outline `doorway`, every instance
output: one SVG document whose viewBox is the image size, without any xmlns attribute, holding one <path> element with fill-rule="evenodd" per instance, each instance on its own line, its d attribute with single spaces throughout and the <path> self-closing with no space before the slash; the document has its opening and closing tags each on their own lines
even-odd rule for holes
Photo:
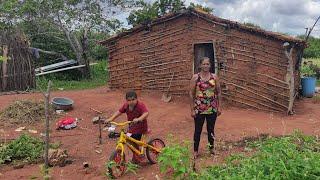
<svg viewBox="0 0 320 180">
<path fill-rule="evenodd" d="M 214 52 L 213 43 L 197 43 L 199 44 L 194 44 L 194 73 L 196 73 L 200 72 L 200 60 L 204 57 L 208 57 L 210 60 L 211 66 L 210 71 L 211 73 L 215 73 L 215 65 Z"/>
</svg>

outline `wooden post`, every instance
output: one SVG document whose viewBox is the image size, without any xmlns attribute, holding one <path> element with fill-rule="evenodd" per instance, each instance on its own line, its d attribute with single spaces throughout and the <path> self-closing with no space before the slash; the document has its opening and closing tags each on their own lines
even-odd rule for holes
<svg viewBox="0 0 320 180">
<path fill-rule="evenodd" d="M 45 168 L 48 168 L 49 166 L 48 154 L 49 148 L 49 131 L 50 127 L 49 122 L 49 105 L 50 93 L 50 89 L 52 84 L 51 79 L 48 83 L 47 91 L 45 92 L 43 92 L 43 94 L 45 98 L 45 118 L 46 124 L 45 128 L 46 126 L 45 132 L 46 130 L 45 147 Z"/>
<path fill-rule="evenodd" d="M 101 127 L 101 118 L 99 115 L 99 122 L 98 120 L 99 126 L 99 143 L 101 146 L 102 142 L 102 134 L 101 130 L 102 132 Z"/>
<path fill-rule="evenodd" d="M 288 83 L 289 87 L 289 101 L 287 113 L 288 115 L 292 115 L 293 113 L 293 105 L 295 97 L 295 93 L 294 78 L 294 67 L 292 55 L 294 47 L 294 44 L 290 49 L 288 53 L 289 44 L 286 42 L 284 45 L 285 50 L 285 54 L 288 60 L 288 64 L 286 78 L 286 82 Z"/>
<path fill-rule="evenodd" d="M 102 134 L 101 121 L 102 117 L 100 115 L 104 113 L 100 111 L 93 108 L 89 108 L 92 110 L 96 112 L 99 116 L 98 115 L 98 120 L 99 134 L 99 143 L 101 146 L 102 142 Z"/>
</svg>

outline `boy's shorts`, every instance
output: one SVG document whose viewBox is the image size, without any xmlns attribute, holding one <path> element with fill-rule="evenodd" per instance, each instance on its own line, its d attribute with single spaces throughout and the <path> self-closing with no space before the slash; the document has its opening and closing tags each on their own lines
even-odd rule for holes
<svg viewBox="0 0 320 180">
<path fill-rule="evenodd" d="M 142 137 L 142 134 L 132 134 L 131 137 L 132 138 L 140 141 Z"/>
</svg>

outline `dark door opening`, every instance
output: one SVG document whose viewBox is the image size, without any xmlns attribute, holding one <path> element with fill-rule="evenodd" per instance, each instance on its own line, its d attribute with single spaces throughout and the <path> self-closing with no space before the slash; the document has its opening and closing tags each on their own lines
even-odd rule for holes
<svg viewBox="0 0 320 180">
<path fill-rule="evenodd" d="M 213 43 L 202 43 L 200 44 L 195 44 L 194 47 L 194 73 L 196 73 L 200 72 L 200 59 L 204 57 L 208 57 L 210 59 L 211 65 L 210 71 L 211 73 L 215 73 L 215 65 L 214 54 Z"/>
</svg>

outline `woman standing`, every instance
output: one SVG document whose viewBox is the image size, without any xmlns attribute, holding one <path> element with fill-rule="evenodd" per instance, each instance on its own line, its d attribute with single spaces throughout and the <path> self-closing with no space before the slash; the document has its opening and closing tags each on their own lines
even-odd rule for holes
<svg viewBox="0 0 320 180">
<path fill-rule="evenodd" d="M 190 92 L 189 92 L 191 100 L 190 103 L 191 111 L 191 115 L 194 119 L 195 126 L 194 137 L 194 158 L 198 157 L 198 152 L 200 139 L 203 125 L 206 119 L 207 124 L 207 128 L 210 153 L 214 155 L 214 129 L 217 116 L 221 115 L 221 110 L 219 105 L 221 104 L 221 91 L 219 81 L 217 75 L 210 73 L 210 60 L 208 57 L 204 57 L 204 58 L 200 60 L 200 65 L 201 71 L 193 76 L 190 83 Z"/>
</svg>

